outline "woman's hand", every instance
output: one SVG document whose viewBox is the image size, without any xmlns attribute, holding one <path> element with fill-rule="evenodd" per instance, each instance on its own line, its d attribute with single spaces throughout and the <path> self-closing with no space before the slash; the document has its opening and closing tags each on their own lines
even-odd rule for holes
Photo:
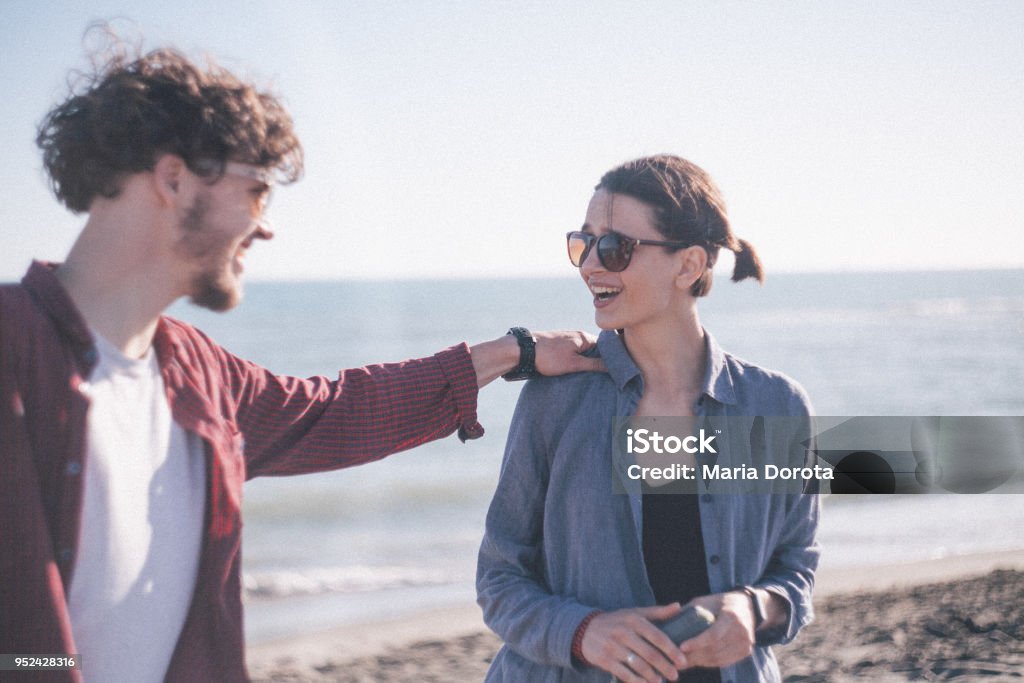
<svg viewBox="0 0 1024 683">
<path fill-rule="evenodd" d="M 699 597 L 692 600 L 686 605 L 699 605 L 711 611 L 716 617 L 714 624 L 701 634 L 681 644 L 680 649 L 685 659 L 685 668 L 694 667 L 722 667 L 731 665 L 751 655 L 755 642 L 755 619 L 754 608 L 748 595 L 739 590 Z"/>
<path fill-rule="evenodd" d="M 662 679 L 677 680 L 678 670 L 687 664 L 679 650 L 671 640 L 651 622 L 663 621 L 676 615 L 682 610 L 678 603 L 665 606 L 626 609 L 598 614 L 585 629 L 582 645 L 582 652 L 587 662 L 608 672 L 624 683 L 659 683 Z"/>
</svg>

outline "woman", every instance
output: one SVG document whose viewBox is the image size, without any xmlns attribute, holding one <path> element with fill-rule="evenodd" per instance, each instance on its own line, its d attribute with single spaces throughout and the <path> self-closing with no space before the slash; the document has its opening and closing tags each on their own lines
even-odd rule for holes
<svg viewBox="0 0 1024 683">
<path fill-rule="evenodd" d="M 817 495 L 752 493 L 743 495 L 657 495 L 650 486 L 626 495 L 613 492 L 612 422 L 616 416 L 694 416 L 694 420 L 743 416 L 809 416 L 811 407 L 802 389 L 794 381 L 736 358 L 721 350 L 699 321 L 696 302 L 711 289 L 713 265 L 721 246 L 737 253 L 733 281 L 764 276 L 752 245 L 733 236 L 719 191 L 704 170 L 681 158 L 664 155 L 631 161 L 605 174 L 596 188 L 581 229 L 568 235 L 569 255 L 591 293 L 600 335 L 597 349 L 609 372 L 534 379 L 524 387 L 510 430 L 500 481 L 490 508 L 478 563 L 477 588 L 486 623 L 506 642 L 487 674 L 490 681 L 607 681 L 610 674 L 623 681 L 781 681 L 770 645 L 788 642 L 812 617 L 810 594 L 819 553 L 814 539 L 819 510 Z M 687 603 L 704 606 L 717 617 L 711 628 L 677 648 L 654 624 L 676 615 Z"/>
</svg>

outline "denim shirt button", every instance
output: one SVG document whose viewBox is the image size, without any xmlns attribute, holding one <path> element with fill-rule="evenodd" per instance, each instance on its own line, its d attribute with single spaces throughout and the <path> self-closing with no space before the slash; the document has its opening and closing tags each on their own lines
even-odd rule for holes
<svg viewBox="0 0 1024 683">
<path fill-rule="evenodd" d="M 76 461 L 72 461 L 67 464 L 66 469 L 66 474 L 70 476 L 76 476 L 80 474 L 82 470 L 81 462 Z"/>
<path fill-rule="evenodd" d="M 707 493 L 706 493 L 701 496 L 701 500 L 706 503 L 711 503 L 713 499 L 712 495 Z"/>
<path fill-rule="evenodd" d="M 720 558 L 719 555 L 715 554 L 716 555 L 712 555 L 709 559 L 710 564 L 715 565 L 716 565 L 720 562 Z"/>
<path fill-rule="evenodd" d="M 58 556 L 59 563 L 66 564 L 72 559 L 73 553 L 70 548 L 64 548 L 59 551 Z"/>
</svg>

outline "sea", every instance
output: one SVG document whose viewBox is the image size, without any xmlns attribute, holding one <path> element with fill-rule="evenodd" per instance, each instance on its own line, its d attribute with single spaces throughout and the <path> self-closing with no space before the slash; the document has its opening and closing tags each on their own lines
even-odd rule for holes
<svg viewBox="0 0 1024 683">
<path fill-rule="evenodd" d="M 367 465 L 320 474 L 254 480 L 245 485 L 243 565 L 247 639 L 251 643 L 473 602 L 475 563 L 486 512 L 497 478 L 508 426 L 522 384 L 498 381 L 480 391 L 479 414 L 486 436 L 464 444 L 454 436 Z M 770 276 L 763 286 L 720 279 L 699 306 L 702 323 L 732 354 L 795 377 L 808 390 L 818 414 L 837 416 L 1024 415 L 1024 270 L 783 274 Z M 535 329 L 579 329 L 597 332 L 589 293 L 578 279 L 515 279 L 277 282 L 249 283 L 243 304 L 229 313 L 217 314 L 179 303 L 169 313 L 197 325 L 231 352 L 282 374 L 336 376 L 339 369 L 425 356 L 460 342 L 478 343 L 501 335 L 513 324 Z M 1024 549 L 1024 495 L 1003 494 L 826 496 L 820 531 L 824 567 L 865 568 L 977 553 Z"/>
</svg>

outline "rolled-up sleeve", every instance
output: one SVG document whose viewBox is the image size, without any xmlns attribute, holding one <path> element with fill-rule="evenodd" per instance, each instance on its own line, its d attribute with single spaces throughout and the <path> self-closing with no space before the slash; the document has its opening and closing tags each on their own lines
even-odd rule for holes
<svg viewBox="0 0 1024 683">
<path fill-rule="evenodd" d="M 787 512 L 780 536 L 765 572 L 756 585 L 782 597 L 787 604 L 788 621 L 775 628 L 762 631 L 757 634 L 757 646 L 783 645 L 792 641 L 801 629 L 814 619 L 812 596 L 815 572 L 819 562 L 821 549 L 816 537 L 820 514 L 820 495 L 813 479 L 803 493 L 787 495 Z M 789 447 L 791 453 L 802 453 L 804 466 L 814 466 L 816 458 L 815 451 L 813 413 L 809 399 L 801 387 L 795 385 L 786 410 L 787 414 L 799 418 Z"/>
<path fill-rule="evenodd" d="M 794 503 L 788 516 L 786 530 L 781 538 L 769 565 L 761 580 L 756 585 L 780 596 L 787 602 L 788 620 L 774 629 L 768 629 L 757 634 L 758 646 L 782 645 L 792 641 L 801 629 L 813 620 L 812 592 L 814 581 L 814 574 L 820 555 L 820 546 L 815 540 L 819 511 L 819 495 L 811 493 L 793 495 Z"/>
</svg>

